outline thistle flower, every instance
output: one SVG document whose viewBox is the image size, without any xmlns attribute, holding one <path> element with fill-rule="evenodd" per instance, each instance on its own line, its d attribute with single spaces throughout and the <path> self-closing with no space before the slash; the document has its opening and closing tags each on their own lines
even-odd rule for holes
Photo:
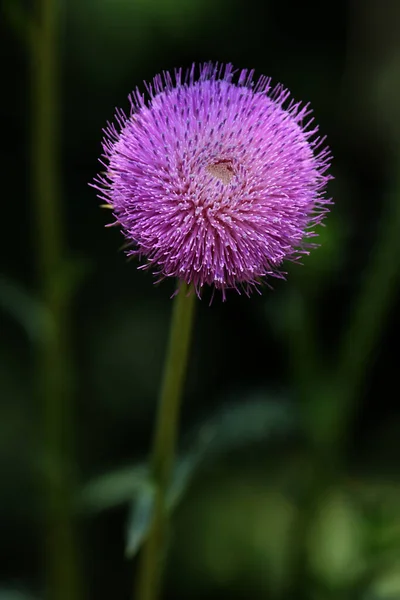
<svg viewBox="0 0 400 600">
<path fill-rule="evenodd" d="M 146 86 L 148 99 L 137 89 L 130 96 L 131 111 L 128 117 L 118 110 L 116 117 L 117 125 L 108 124 L 103 144 L 106 172 L 95 180 L 95 186 L 112 209 L 129 245 L 128 254 L 146 258 L 146 263 L 139 268 L 150 267 L 161 278 L 176 277 L 194 286 L 198 296 L 205 284 L 222 290 L 223 298 L 227 289 L 243 290 L 248 294 L 268 276 L 282 277 L 281 265 L 285 259 L 296 260 L 313 246 L 309 240 L 315 236 L 314 227 L 322 221 L 330 203 L 324 196 L 324 189 L 329 177 L 325 174 L 330 162 L 330 151 L 322 147 L 324 139 L 316 136 L 318 128 L 311 123 L 309 107 L 290 100 L 290 93 L 280 85 L 271 88 L 270 79 L 264 76 L 254 82 L 254 71 L 242 70 L 237 74 L 231 66 L 204 64 L 196 78 L 194 65 L 183 78 L 181 69 L 175 71 L 175 82 L 168 72 L 155 77 L 152 84 Z"/>
</svg>

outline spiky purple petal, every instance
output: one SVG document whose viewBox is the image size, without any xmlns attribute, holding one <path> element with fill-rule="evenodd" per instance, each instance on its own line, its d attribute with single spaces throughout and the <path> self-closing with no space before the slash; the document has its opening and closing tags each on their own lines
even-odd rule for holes
<svg viewBox="0 0 400 600">
<path fill-rule="evenodd" d="M 263 76 L 255 83 L 253 71 L 243 70 L 236 74 L 231 65 L 222 66 L 205 64 L 196 79 L 194 64 L 183 80 L 181 70 L 175 71 L 175 83 L 169 73 L 156 76 L 151 84 L 146 86 L 149 100 L 137 90 L 130 95 L 131 111 L 128 117 L 118 110 L 116 116 L 117 126 L 108 125 L 103 143 L 106 173 L 96 179 L 95 185 L 113 208 L 115 217 L 131 247 L 128 253 L 146 257 L 145 269 L 150 266 L 159 277 L 177 277 L 194 286 L 198 295 L 205 284 L 221 289 L 224 297 L 227 288 L 244 289 L 247 293 L 267 275 L 280 276 L 283 259 L 295 260 L 311 246 L 307 241 L 315 236 L 314 226 L 321 222 L 331 202 L 324 197 L 330 155 L 310 118 L 310 108 L 290 100 L 290 93 L 279 85 L 272 89 L 268 78 Z"/>
</svg>

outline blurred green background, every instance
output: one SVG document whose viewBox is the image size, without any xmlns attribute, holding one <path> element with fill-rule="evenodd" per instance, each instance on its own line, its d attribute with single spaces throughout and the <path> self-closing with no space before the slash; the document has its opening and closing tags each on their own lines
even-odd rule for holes
<svg viewBox="0 0 400 600">
<path fill-rule="evenodd" d="M 68 377 L 74 382 L 66 410 L 55 393 L 53 418 L 68 428 L 68 450 L 53 470 L 62 481 L 70 470 L 68 510 L 78 525 L 82 599 L 130 598 L 137 560 L 135 552 L 145 534 L 149 513 L 144 463 L 149 447 L 169 321 L 173 281 L 154 286 L 151 274 L 138 271 L 119 251 L 123 240 L 117 229 L 104 229 L 109 217 L 88 185 L 99 169 L 102 130 L 117 106 L 128 109 L 127 93 L 160 71 L 211 59 L 253 69 L 288 87 L 296 99 L 309 102 L 334 155 L 329 193 L 336 202 L 320 233 L 321 247 L 304 260 L 304 266 L 288 266 L 288 278 L 250 299 L 229 292 L 226 304 L 207 295 L 198 307 L 182 420 L 180 452 L 171 493 L 174 518 L 169 544 L 165 599 L 329 599 L 400 600 L 400 412 L 397 388 L 398 377 L 400 212 L 400 3 L 395 0 L 310 1 L 174 0 L 65 0 L 59 4 L 59 137 L 64 258 L 73 260 L 79 275 L 66 311 L 71 338 Z M 34 232 L 37 207 L 33 198 L 31 164 L 41 152 L 35 145 L 43 132 L 35 133 L 34 78 L 20 8 L 36 19 L 40 3 L 9 0 L 2 16 L 1 50 L 2 60 L 2 210 L 0 306 L 0 600 L 44 598 L 48 563 L 43 557 L 43 540 L 46 536 L 43 472 L 51 471 L 53 456 L 43 452 L 43 406 L 35 372 L 48 317 L 37 274 L 37 237 Z M 70 387 L 53 372 L 55 390 Z M 55 544 L 54 553 L 63 563 L 63 549 Z M 54 285 L 59 296 L 66 294 L 61 281 Z"/>
</svg>

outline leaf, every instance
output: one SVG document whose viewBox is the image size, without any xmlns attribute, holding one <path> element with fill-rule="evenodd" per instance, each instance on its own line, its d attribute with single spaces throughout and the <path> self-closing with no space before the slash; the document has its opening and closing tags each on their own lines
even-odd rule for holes
<svg viewBox="0 0 400 600">
<path fill-rule="evenodd" d="M 365 532 L 364 523 L 357 507 L 348 494 L 338 488 L 327 491 L 320 499 L 308 535 L 307 542 L 309 567 L 314 575 L 324 584 L 333 588 L 346 587 L 360 580 L 365 571 Z"/>
<path fill-rule="evenodd" d="M 292 403 L 279 399 L 267 398 L 264 392 L 257 392 L 250 396 L 247 400 L 231 402 L 225 406 L 202 424 L 194 428 L 186 438 L 189 442 L 186 454 L 205 458 L 209 455 L 215 456 L 229 450 L 250 444 L 266 441 L 275 436 L 289 433 L 296 428 L 297 420 Z"/>
<path fill-rule="evenodd" d="M 138 551 L 145 540 L 151 524 L 155 499 L 156 488 L 149 484 L 141 489 L 132 503 L 129 513 L 127 528 L 125 554 L 127 558 L 132 558 Z"/>
<path fill-rule="evenodd" d="M 133 557 L 139 549 L 145 539 L 151 523 L 156 487 L 151 481 L 148 467 L 143 462 L 136 465 L 113 471 L 89 482 L 83 489 L 78 500 L 78 508 L 92 513 L 96 513 L 128 503 L 130 504 L 126 537 L 126 548 L 125 553 L 127 558 Z"/>
<path fill-rule="evenodd" d="M 130 502 L 130 508 L 127 529 L 126 556 L 131 557 L 138 551 L 146 536 L 151 522 L 152 511 L 154 503 L 155 486 L 151 481 L 148 468 L 144 463 L 117 470 L 94 479 L 84 487 L 78 499 L 78 509 L 93 513 L 97 513 Z M 167 496 L 168 509 L 172 511 L 176 506 L 187 488 L 190 476 L 194 472 L 195 462 L 192 457 L 187 456 L 177 460 L 174 470 L 171 486 Z"/>
<path fill-rule="evenodd" d="M 187 489 L 190 481 L 195 472 L 198 465 L 198 456 L 195 454 L 192 455 L 188 454 L 188 455 L 180 457 L 175 464 L 172 480 L 167 497 L 168 508 L 172 510 L 176 507 Z"/>
<path fill-rule="evenodd" d="M 33 343 L 40 342 L 52 335 L 55 330 L 52 316 L 45 303 L 17 282 L 1 277 L 0 282 L 0 309 L 12 316 L 23 328 Z M 52 286 L 52 293 L 59 304 L 61 299 L 64 304 L 68 304 L 83 278 L 88 271 L 88 263 L 83 260 L 68 260 L 63 262 L 53 279 Z"/>
<path fill-rule="evenodd" d="M 187 436 L 186 450 L 180 453 L 175 463 L 170 487 L 167 494 L 167 509 L 172 512 L 179 503 L 187 489 L 191 480 L 200 464 L 210 456 L 214 459 L 216 455 L 234 447 L 267 439 L 273 435 L 291 430 L 295 423 L 291 405 L 280 401 L 266 400 L 257 395 L 249 402 L 229 404 L 204 423 L 191 430 Z M 148 467 L 144 462 L 100 476 L 89 482 L 83 489 L 78 500 L 78 506 L 82 509 L 94 513 L 113 508 L 126 503 L 130 503 L 126 537 L 126 556 L 130 558 L 135 555 L 146 538 L 151 522 L 156 487 L 151 479 Z"/>
<path fill-rule="evenodd" d="M 135 497 L 145 489 L 149 487 L 149 475 L 147 466 L 143 463 L 119 469 L 98 477 L 88 483 L 83 489 L 78 499 L 78 507 L 84 511 L 95 512 L 100 512 L 131 501 Z"/>
<path fill-rule="evenodd" d="M 365 596 L 365 600 L 398 600 L 400 597 L 400 563 L 397 558 L 397 562 L 391 565 L 377 577 L 370 587 Z"/>
<path fill-rule="evenodd" d="M 177 506 L 186 491 L 191 480 L 200 466 L 210 460 L 214 460 L 228 452 L 252 444 L 269 441 L 276 436 L 285 435 L 295 430 L 297 425 L 297 419 L 292 405 L 288 402 L 276 399 L 266 399 L 264 392 L 258 392 L 241 402 L 231 402 L 200 424 L 190 429 L 185 436 L 179 458 L 176 462 L 168 498 L 169 506 L 172 511 Z"/>
<path fill-rule="evenodd" d="M 175 463 L 171 485 L 168 495 L 168 504 L 172 510 L 178 503 L 200 463 L 211 455 L 214 460 L 215 456 L 233 448 L 248 444 L 262 441 L 279 434 L 285 434 L 294 429 L 296 422 L 291 403 L 275 400 L 264 400 L 260 393 L 245 403 L 231 403 L 201 424 L 194 427 L 184 436 L 186 441 L 182 446 Z M 82 509 L 91 512 L 100 512 L 131 501 L 149 485 L 150 477 L 146 463 L 138 463 L 97 477 L 85 485 L 78 499 L 78 506 Z"/>
</svg>

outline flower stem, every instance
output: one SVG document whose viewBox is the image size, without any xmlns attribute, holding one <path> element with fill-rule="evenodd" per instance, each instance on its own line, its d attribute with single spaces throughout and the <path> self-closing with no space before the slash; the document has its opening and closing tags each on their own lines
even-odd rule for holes
<svg viewBox="0 0 400 600">
<path fill-rule="evenodd" d="M 319 453 L 326 465 L 327 455 L 331 465 L 336 461 L 339 465 L 343 458 L 344 441 L 358 409 L 360 398 L 369 376 L 371 360 L 376 349 L 400 282 L 400 271 L 396 257 L 400 251 L 400 169 L 396 168 L 394 175 L 395 183 L 386 200 L 376 242 L 370 253 L 369 262 L 364 274 L 360 291 L 356 300 L 351 318 L 340 345 L 337 365 L 322 388 L 316 388 L 314 396 L 311 396 L 310 406 L 312 417 L 312 428 L 319 448 L 324 450 Z"/>
<path fill-rule="evenodd" d="M 153 519 L 149 534 L 142 551 L 139 569 L 138 588 L 137 598 L 141 600 L 158 600 L 160 593 L 169 517 L 166 504 L 166 498 L 172 471 L 178 432 L 180 407 L 189 349 L 193 319 L 195 294 L 191 292 L 186 284 L 180 284 L 179 292 L 175 298 L 170 333 L 156 420 L 151 461 L 151 470 L 153 479 L 156 486 L 156 494 Z"/>
<path fill-rule="evenodd" d="M 72 371 L 71 366 L 69 309 L 71 290 L 69 272 L 65 263 L 65 246 L 63 236 L 59 145 L 59 95 L 58 74 L 60 69 L 58 46 L 59 39 L 60 3 L 56 0 L 37 0 L 34 27 L 35 35 L 28 39 L 31 62 L 32 120 L 31 168 L 32 172 L 33 218 L 35 229 L 35 249 L 39 288 L 42 302 L 49 317 L 50 327 L 43 333 L 36 349 L 36 389 L 41 408 L 44 473 L 42 493 L 45 532 L 44 543 L 47 596 L 53 600 L 82 600 L 78 564 L 78 547 L 72 510 L 72 503 L 75 490 L 74 484 L 72 450 L 73 440 L 72 399 Z"/>
<path fill-rule="evenodd" d="M 400 240 L 399 236 L 400 226 L 400 171 L 397 163 L 394 167 L 394 185 L 387 197 L 376 243 L 371 252 L 370 260 L 350 324 L 346 331 L 339 358 L 338 371 L 339 388 L 343 390 L 337 400 L 337 423 L 333 433 L 336 434 L 336 441 L 340 438 L 341 432 L 348 426 L 356 411 L 360 392 L 368 376 L 372 354 L 378 343 L 387 317 L 392 305 L 400 280 L 400 271 L 396 258 L 400 250 Z"/>
</svg>

